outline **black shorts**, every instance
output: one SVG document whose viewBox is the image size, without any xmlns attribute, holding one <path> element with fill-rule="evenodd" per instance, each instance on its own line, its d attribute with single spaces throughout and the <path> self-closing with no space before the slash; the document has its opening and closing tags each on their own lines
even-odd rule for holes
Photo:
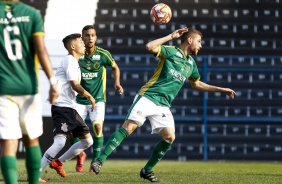
<svg viewBox="0 0 282 184">
<path fill-rule="evenodd" d="M 52 105 L 51 109 L 53 124 L 53 132 L 55 135 L 58 134 L 68 134 L 72 133 L 74 137 L 78 137 L 88 134 L 86 133 L 90 133 L 89 128 L 86 124 L 85 122 L 77 112 L 76 110 L 71 108 L 65 107 L 61 107 Z"/>
</svg>

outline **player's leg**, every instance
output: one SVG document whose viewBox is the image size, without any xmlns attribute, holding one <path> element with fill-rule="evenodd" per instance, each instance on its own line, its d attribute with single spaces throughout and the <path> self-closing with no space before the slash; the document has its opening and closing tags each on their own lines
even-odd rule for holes
<svg viewBox="0 0 282 184">
<path fill-rule="evenodd" d="M 96 102 L 95 108 L 92 112 L 91 110 L 91 106 L 89 106 L 88 113 L 89 111 L 89 116 L 92 123 L 93 131 L 94 132 L 92 136 L 93 138 L 92 152 L 93 154 L 92 158 L 92 162 L 94 162 L 99 156 L 104 142 L 103 129 L 104 120 L 105 114 L 105 102 L 98 102 L 97 104 Z"/>
<path fill-rule="evenodd" d="M 87 156 L 85 152 L 83 151 L 76 157 L 77 161 L 76 166 L 76 171 L 78 172 L 82 172 L 84 169 L 84 161 L 86 160 Z M 85 120 L 88 114 L 87 105 L 84 105 L 76 103 L 76 107 L 75 107 L 78 114 L 81 116 L 83 120 Z M 71 146 L 72 145 L 80 141 L 81 140 L 77 137 L 75 137 L 71 134 L 68 138 L 70 142 Z"/>
<path fill-rule="evenodd" d="M 58 174 L 62 176 L 62 177 L 66 177 L 66 174 L 62 167 L 64 163 L 78 155 L 93 144 L 93 140 L 90 134 L 89 128 L 88 127 L 85 123 L 84 121 L 77 112 L 77 111 L 73 109 L 69 109 L 69 112 L 67 113 L 68 119 L 68 131 L 72 133 L 74 137 L 79 137 L 80 141 L 72 145 L 62 156 L 57 159 L 53 160 L 50 164 L 50 167 L 56 170 Z"/>
<path fill-rule="evenodd" d="M 62 163 L 66 162 L 71 159 L 78 155 L 93 144 L 93 140 L 89 132 L 87 134 L 80 136 L 79 135 L 80 141 L 72 145 L 63 155 L 58 158 Z"/>
<path fill-rule="evenodd" d="M 18 167 L 17 162 L 16 153 L 18 146 L 18 139 L 22 137 L 21 128 L 20 130 L 19 121 L 19 109 L 15 97 L 1 96 L 0 97 L 0 128 L 1 158 L 1 167 L 2 173 L 5 183 L 17 183 L 18 181 L 18 173 L 17 171 Z"/>
<path fill-rule="evenodd" d="M 58 134 L 54 136 L 53 140 L 53 144 L 47 149 L 43 155 L 42 159 L 41 160 L 41 170 L 44 170 L 51 162 L 56 156 L 63 148 L 65 146 L 66 140 L 67 139 L 65 134 Z"/>
<path fill-rule="evenodd" d="M 18 168 L 16 154 L 17 149 L 18 145 L 18 139 L 13 139 L 9 140 L 1 140 L 1 169 L 2 173 L 5 183 L 17 183 L 18 181 L 18 171 L 17 173 Z"/>
<path fill-rule="evenodd" d="M 41 159 L 42 155 L 41 150 L 39 143 L 39 139 L 37 138 L 31 140 L 27 135 L 23 135 L 23 140 L 26 150 L 25 156 L 26 158 L 26 166 L 27 170 L 28 178 L 29 183 L 37 183 L 40 177 L 41 173 L 40 174 L 41 163 Z"/>
<path fill-rule="evenodd" d="M 172 144 L 175 139 L 175 133 L 174 120 L 172 115 L 168 107 L 164 107 L 156 106 L 155 109 L 156 114 L 152 116 L 148 117 L 150 121 L 152 128 L 152 133 L 158 133 L 160 134 L 162 138 L 156 145 L 148 161 L 145 166 L 140 172 L 140 177 L 148 180 L 152 182 L 159 182 L 158 178 L 154 175 L 153 170 L 154 166 L 163 158 L 166 153 L 170 148 Z"/>
<path fill-rule="evenodd" d="M 94 133 L 93 138 L 93 142 L 94 142 L 92 146 L 93 150 L 92 148 L 93 154 L 92 161 L 95 161 L 100 155 L 101 149 L 103 145 L 104 140 L 103 131 L 102 133 L 103 127 L 103 121 L 101 120 L 97 120 L 93 121 L 93 131 Z"/>
<path fill-rule="evenodd" d="M 97 174 L 99 173 L 102 166 L 108 156 L 115 150 L 117 146 L 119 146 L 121 142 L 135 130 L 138 126 L 142 126 L 146 119 L 147 114 L 151 111 L 147 109 L 146 108 L 146 100 L 145 98 L 141 98 L 141 96 L 136 96 L 134 100 L 134 102 L 130 109 L 126 118 L 127 119 L 119 130 L 115 131 L 110 137 L 106 144 L 104 149 L 101 151 L 101 155 L 99 156 L 95 162 L 93 162 L 92 167 L 93 171 Z M 141 111 L 141 116 L 140 114 Z"/>
<path fill-rule="evenodd" d="M 119 129 L 112 134 L 106 144 L 104 149 L 102 150 L 100 156 L 97 158 L 98 159 L 91 164 L 91 169 L 98 175 L 103 164 L 109 155 L 120 145 L 122 141 L 134 131 L 138 126 L 134 121 L 130 120 L 126 120 L 123 125 L 122 128 Z"/>
<path fill-rule="evenodd" d="M 40 177 L 41 160 L 42 154 L 41 149 L 39 143 L 39 138 L 43 132 L 42 111 L 41 96 L 38 94 L 34 95 L 26 95 L 25 98 L 26 100 L 20 103 L 20 124 L 23 136 L 23 142 L 25 146 L 26 151 L 25 155 L 26 161 L 26 165 L 29 183 L 37 183 Z"/>
<path fill-rule="evenodd" d="M 170 148 L 175 137 L 173 129 L 166 127 L 167 128 L 163 128 L 160 133 L 162 137 L 162 138 L 156 145 L 147 163 L 144 168 L 144 172 L 147 173 L 149 173 L 153 171 L 153 167 L 163 158 L 165 154 L 169 149 Z"/>
</svg>

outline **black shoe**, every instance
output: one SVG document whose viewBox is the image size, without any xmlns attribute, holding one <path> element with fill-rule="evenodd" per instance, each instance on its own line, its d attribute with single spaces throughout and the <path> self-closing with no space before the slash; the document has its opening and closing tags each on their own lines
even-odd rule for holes
<svg viewBox="0 0 282 184">
<path fill-rule="evenodd" d="M 95 172 L 97 174 L 99 174 L 100 170 L 102 166 L 102 162 L 99 160 L 94 161 L 91 165 L 91 167 L 94 173 Z"/>
<path fill-rule="evenodd" d="M 153 172 L 153 171 L 147 174 L 145 174 L 145 171 L 143 167 L 140 172 L 140 177 L 148 180 L 152 182 L 160 182 L 158 178 L 157 178 Z"/>
</svg>

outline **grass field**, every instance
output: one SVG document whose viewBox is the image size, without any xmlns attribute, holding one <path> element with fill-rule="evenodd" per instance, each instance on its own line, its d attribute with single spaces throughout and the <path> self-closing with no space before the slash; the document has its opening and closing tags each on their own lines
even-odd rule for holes
<svg viewBox="0 0 282 184">
<path fill-rule="evenodd" d="M 156 175 L 161 181 L 161 183 L 174 184 L 184 183 L 187 184 L 253 184 L 271 184 L 282 183 L 282 163 L 266 162 L 199 162 L 189 161 L 185 162 L 169 161 L 162 160 L 155 168 L 154 171 Z M 90 160 L 86 160 L 85 171 L 81 173 L 75 173 L 75 161 L 70 161 L 64 164 L 64 168 L 68 175 L 66 178 L 62 178 L 53 170 L 47 167 L 42 174 L 42 178 L 46 179 L 49 184 L 98 184 L 102 183 L 107 184 L 114 184 L 131 183 L 138 184 L 151 183 L 142 179 L 139 177 L 139 173 L 146 161 L 144 160 L 112 160 L 108 159 L 105 163 L 101 170 L 100 174 L 96 175 L 88 172 Z M 23 160 L 19 160 L 19 183 L 27 183 L 26 180 L 27 177 Z M 0 179 L 0 183 L 4 183 L 1 174 Z"/>
</svg>

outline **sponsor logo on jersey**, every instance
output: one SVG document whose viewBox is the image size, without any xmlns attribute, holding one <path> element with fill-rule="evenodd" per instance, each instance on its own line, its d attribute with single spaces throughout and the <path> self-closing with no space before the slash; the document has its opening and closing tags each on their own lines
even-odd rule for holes
<svg viewBox="0 0 282 184">
<path fill-rule="evenodd" d="M 186 78 L 185 76 L 184 76 L 180 73 L 172 69 L 170 69 L 169 73 L 172 75 L 174 79 L 178 81 L 185 82 Z"/>
<path fill-rule="evenodd" d="M 8 20 L 7 18 L 0 18 L 0 24 L 9 24 L 9 22 L 13 23 L 22 22 L 30 22 L 30 17 L 28 16 L 23 16 L 19 17 L 12 17 L 12 18 Z"/>
<path fill-rule="evenodd" d="M 176 56 L 180 58 L 183 58 L 183 56 L 180 52 L 176 52 Z"/>
<path fill-rule="evenodd" d="M 96 78 L 98 76 L 98 72 L 90 72 L 86 73 L 82 73 L 82 78 L 87 80 L 88 79 Z"/>
<path fill-rule="evenodd" d="M 94 60 L 100 60 L 100 55 L 93 55 L 92 58 Z"/>
</svg>

